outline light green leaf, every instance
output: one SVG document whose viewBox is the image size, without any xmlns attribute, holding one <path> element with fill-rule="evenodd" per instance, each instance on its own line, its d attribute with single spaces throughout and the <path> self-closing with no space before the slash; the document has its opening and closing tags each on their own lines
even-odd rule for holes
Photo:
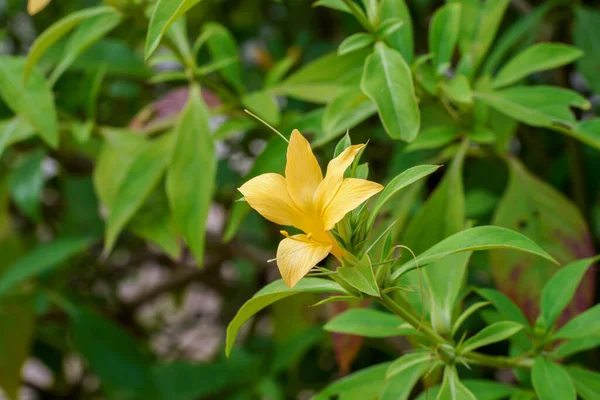
<svg viewBox="0 0 600 400">
<path fill-rule="evenodd" d="M 204 255 L 205 227 L 211 203 L 216 174 L 216 161 L 209 123 L 209 114 L 198 87 L 191 87 L 187 105 L 182 114 L 174 132 L 174 148 L 171 162 L 167 170 L 166 189 L 174 220 L 199 265 L 203 265 Z"/>
<path fill-rule="evenodd" d="M 404 355 L 393 362 L 388 369 L 386 375 L 386 382 L 379 400 L 407 400 L 419 378 L 430 370 L 434 369 L 435 365 L 430 354 L 426 352 L 416 352 Z"/>
<path fill-rule="evenodd" d="M 226 339 L 226 354 L 229 356 L 234 345 L 237 334 L 242 325 L 258 312 L 268 306 L 280 300 L 297 294 L 306 293 L 331 293 L 350 294 L 335 282 L 328 280 L 316 278 L 303 278 L 291 290 L 281 279 L 273 282 L 264 287 L 242 306 L 234 318 L 228 325 Z"/>
<path fill-rule="evenodd" d="M 152 379 L 149 360 L 143 355 L 134 339 L 117 324 L 96 313 L 82 309 L 75 309 L 72 314 L 72 328 L 75 347 L 87 361 L 93 371 L 101 380 L 103 387 L 107 393 L 109 398 L 132 398 L 157 399 L 156 390 Z"/>
<path fill-rule="evenodd" d="M 578 59 L 583 56 L 583 52 L 579 49 L 568 45 L 557 43 L 539 43 L 529 47 L 512 58 L 497 74 L 493 82 L 493 87 L 496 89 L 515 83 L 533 73 L 553 69 L 570 63 Z"/>
<path fill-rule="evenodd" d="M 574 339 L 561 342 L 555 349 L 552 354 L 558 359 L 563 359 L 571 356 L 600 346 L 600 335 L 592 336 Z"/>
<path fill-rule="evenodd" d="M 312 4 L 313 7 L 322 6 L 326 7 L 340 11 L 345 12 L 350 14 L 352 12 L 350 10 L 344 2 L 343 0 L 319 0 L 315 2 Z"/>
<path fill-rule="evenodd" d="M 5 150 L 7 148 L 11 145 L 27 139 L 35 135 L 35 130 L 28 122 L 17 116 L 10 119 L 0 120 L 0 158 Z"/>
<path fill-rule="evenodd" d="M 281 120 L 281 116 L 278 103 L 272 95 L 266 92 L 261 91 L 257 91 L 245 95 L 242 99 L 242 104 L 258 116 L 273 126 L 278 126 Z"/>
<path fill-rule="evenodd" d="M 0 96 L 11 110 L 31 124 L 46 143 L 52 147 L 58 147 L 59 137 L 57 115 L 53 96 L 42 73 L 37 69 L 32 69 L 29 79 L 25 83 L 23 76 L 25 65 L 25 59 L 7 56 L 0 56 Z"/>
<path fill-rule="evenodd" d="M 346 38 L 339 46 L 337 52 L 340 56 L 354 51 L 362 49 L 368 46 L 373 43 L 373 38 L 370 34 L 364 33 L 356 33 Z"/>
<path fill-rule="evenodd" d="M 458 127 L 449 125 L 441 125 L 428 128 L 422 130 L 417 138 L 402 150 L 405 152 L 411 152 L 419 150 L 435 149 L 443 146 L 453 141 L 459 135 L 460 131 Z"/>
<path fill-rule="evenodd" d="M 598 66 L 600 63 L 600 42 L 597 35 L 597 30 L 600 25 L 600 11 L 587 7 L 576 6 L 575 9 L 575 21 L 573 24 L 573 34 L 574 44 L 579 48 L 584 51 L 584 56 L 578 60 L 577 65 L 578 70 L 584 77 L 592 89 L 596 93 L 600 93 L 600 74 L 598 74 Z"/>
<path fill-rule="evenodd" d="M 370 257 L 368 255 L 364 255 L 360 261 L 354 266 L 342 266 L 337 268 L 338 275 L 351 286 L 359 291 L 378 298 L 380 295 L 379 289 L 373 270 Z"/>
<path fill-rule="evenodd" d="M 146 38 L 144 54 L 145 59 L 147 60 L 157 48 L 162 38 L 166 33 L 170 26 L 179 18 L 200 1 L 201 0 L 158 0 L 151 17 Z"/>
<path fill-rule="evenodd" d="M 600 118 L 595 118 L 578 123 L 574 130 L 565 133 L 570 135 L 584 143 L 597 149 L 600 149 Z"/>
<path fill-rule="evenodd" d="M 380 7 L 380 12 L 381 26 L 390 19 L 403 21 L 403 24 L 400 28 L 387 38 L 387 40 L 395 50 L 399 51 L 408 64 L 413 63 L 414 51 L 413 26 L 411 16 L 405 0 L 382 0 Z"/>
<path fill-rule="evenodd" d="M 75 60 L 81 54 L 93 44 L 103 37 L 121 23 L 123 16 L 116 11 L 111 13 L 104 13 L 90 18 L 83 22 L 68 38 L 63 50 L 62 56 L 58 64 L 53 71 L 49 81 L 54 83 Z"/>
<path fill-rule="evenodd" d="M 283 95 L 314 103 L 329 103 L 341 93 L 355 86 L 361 75 L 364 61 L 367 54 L 367 50 L 357 51 L 341 56 L 334 53 L 330 53 L 310 62 L 273 87 L 268 90 L 274 94 Z"/>
<path fill-rule="evenodd" d="M 376 113 L 377 109 L 375 105 L 366 95 L 361 92 L 359 88 L 353 88 L 343 92 L 335 98 L 326 106 L 322 121 L 322 134 L 315 140 L 314 145 L 316 147 L 320 146 L 335 138 L 339 135 L 354 127 Z"/>
<path fill-rule="evenodd" d="M 517 387 L 508 386 L 494 381 L 479 380 L 473 379 L 466 379 L 461 382 L 475 395 L 478 400 L 501 400 L 518 391 Z M 421 400 L 434 399 L 439 392 L 441 386 L 436 386 L 421 393 L 415 400 Z"/>
<path fill-rule="evenodd" d="M 480 301 L 482 302 L 477 302 L 468 307 L 465 311 L 461 313 L 454 323 L 451 333 L 453 337 L 457 332 L 460 327 L 467 319 L 467 318 L 480 309 L 492 303 L 489 301 Z"/>
<path fill-rule="evenodd" d="M 124 173 L 115 193 L 114 198 L 110 206 L 105 235 L 104 254 L 109 254 L 113 247 L 120 232 L 140 208 L 159 181 L 164 173 L 170 158 L 172 139 L 171 135 L 164 135 L 159 138 L 153 140 L 138 153 L 132 156 L 132 161 L 129 167 Z"/>
<path fill-rule="evenodd" d="M 454 51 L 457 43 L 461 25 L 461 7 L 460 3 L 449 3 L 437 9 L 433 15 L 429 30 L 429 50 L 433 55 L 433 65 L 437 76 L 442 75 L 449 69 Z"/>
<path fill-rule="evenodd" d="M 600 373 L 577 367 L 565 367 L 572 380 L 578 395 L 584 400 L 600 400 Z"/>
<path fill-rule="evenodd" d="M 420 127 L 420 115 L 415 93 L 410 69 L 399 52 L 391 49 L 382 43 L 377 43 L 374 51 L 365 62 L 363 74 L 361 81 L 361 89 L 377 106 L 380 118 L 388 135 L 394 139 L 400 139 L 410 142 L 416 138 Z"/>
<path fill-rule="evenodd" d="M 561 313 L 571 301 L 579 284 L 589 267 L 597 261 L 600 257 L 593 257 L 573 262 L 557 270 L 544 287 L 541 294 L 541 315 L 544 319 L 544 321 L 548 327 L 552 327 Z"/>
<path fill-rule="evenodd" d="M 444 370 L 444 378 L 439 392 L 435 400 L 477 400 L 477 398 L 459 379 L 455 366 L 446 366 Z"/>
<path fill-rule="evenodd" d="M 376 202 L 371 211 L 367 224 L 367 226 L 372 227 L 377 215 L 388 201 L 402 190 L 413 183 L 429 175 L 439 169 L 441 166 L 433 165 L 420 165 L 408 169 L 395 177 L 386 185 L 384 189 L 379 195 Z"/>
<path fill-rule="evenodd" d="M 400 318 L 392 314 L 385 312 L 367 308 L 354 308 L 343 312 L 335 316 L 324 325 L 323 329 L 330 332 L 341 333 L 374 338 L 380 338 L 402 336 L 414 333 L 413 327 L 403 327 L 404 321 Z"/>
<path fill-rule="evenodd" d="M 525 236 L 511 230 L 495 226 L 481 226 L 468 229 L 457 233 L 440 242 L 418 256 L 416 260 L 409 261 L 400 268 L 393 272 L 392 277 L 394 281 L 406 272 L 416 268 L 416 264 L 422 267 L 452 254 L 468 251 L 499 249 L 511 249 L 518 250 L 530 253 L 556 263 L 552 257 L 536 244 Z"/>
<path fill-rule="evenodd" d="M 314 397 L 313 400 L 329 400 L 333 398 L 340 400 L 374 399 L 378 398 L 385 382 L 385 375 L 390 363 L 386 362 L 365 368 L 342 378 L 332 383 Z"/>
<path fill-rule="evenodd" d="M 26 215 L 36 221 L 41 220 L 40 206 L 45 179 L 42 167 L 42 163 L 46 156 L 45 150 L 39 148 L 20 157 L 16 163 L 12 166 L 8 176 L 8 184 L 10 193 L 13 200 L 19 209 Z"/>
<path fill-rule="evenodd" d="M 600 304 L 598 304 L 576 316 L 561 328 L 553 337 L 557 339 L 571 339 L 584 338 L 590 336 L 600 335 Z"/>
<path fill-rule="evenodd" d="M 73 12 L 53 24 L 40 35 L 37 38 L 29 50 L 26 63 L 24 68 L 23 75 L 27 81 L 36 63 L 47 50 L 76 26 L 93 17 L 108 14 L 118 14 L 117 10 L 109 6 L 97 6 L 99 7 L 88 8 Z"/>
<path fill-rule="evenodd" d="M 0 298 L 4 295 L 18 284 L 24 281 L 56 268 L 73 256 L 89 246 L 93 241 L 92 237 L 65 237 L 56 239 L 47 244 L 39 245 L 31 250 L 10 266 L 0 278 Z"/>
<path fill-rule="evenodd" d="M 440 82 L 440 87 L 445 95 L 452 101 L 458 104 L 471 104 L 473 101 L 473 95 L 468 79 L 463 75 L 456 75 L 451 80 Z"/>
<path fill-rule="evenodd" d="M 481 347 L 510 338 L 512 336 L 523 329 L 523 325 L 510 321 L 504 321 L 492 324 L 486 327 L 473 336 L 467 339 L 460 347 L 461 354 L 467 353 Z"/>
<path fill-rule="evenodd" d="M 236 60 L 218 71 L 228 83 L 232 85 L 237 92 L 242 92 L 244 89 L 244 84 L 242 78 L 242 72 L 241 65 L 239 61 L 239 52 L 237 44 L 233 36 L 226 27 L 214 22 L 208 22 L 204 24 L 204 32 L 210 32 L 207 41 L 208 48 L 212 58 L 215 61 Z"/>
<path fill-rule="evenodd" d="M 383 40 L 387 39 L 391 35 L 401 29 L 405 22 L 401 19 L 392 17 L 392 18 L 387 19 L 381 23 L 379 25 L 377 29 L 377 35 Z"/>
<path fill-rule="evenodd" d="M 590 105 L 589 101 L 574 91 L 551 86 L 536 86 L 534 87 L 513 87 L 493 92 L 485 93 L 478 92 L 474 93 L 475 97 L 502 113 L 522 122 L 532 126 L 566 130 L 573 130 L 576 124 L 574 117 L 569 107 L 588 109 Z"/>
<path fill-rule="evenodd" d="M 576 400 L 576 391 L 573 382 L 565 369 L 561 366 L 545 359 L 541 357 L 537 357 L 532 368 L 531 375 L 532 383 L 539 400 Z"/>
</svg>

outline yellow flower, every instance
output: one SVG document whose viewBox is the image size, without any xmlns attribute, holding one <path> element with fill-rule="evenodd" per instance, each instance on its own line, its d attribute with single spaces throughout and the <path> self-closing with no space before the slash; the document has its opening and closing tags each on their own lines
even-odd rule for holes
<svg viewBox="0 0 600 400">
<path fill-rule="evenodd" d="M 32 15 L 36 14 L 42 10 L 49 4 L 51 0 L 28 0 L 27 10 L 30 15 Z"/>
<path fill-rule="evenodd" d="M 291 288 L 316 265 L 330 253 L 341 260 L 343 256 L 342 250 L 329 232 L 344 216 L 383 188 L 380 184 L 362 179 L 344 178 L 344 172 L 352 163 L 356 155 L 366 145 L 362 144 L 348 147 L 337 157 L 329 162 L 325 178 L 308 142 L 297 130 L 293 130 L 288 147 L 285 177 L 274 173 L 268 173 L 255 177 L 244 184 L 239 190 L 244 196 L 249 205 L 267 219 L 280 225 L 296 227 L 306 233 L 290 236 L 283 230 L 282 234 L 286 237 L 280 242 L 277 252 L 277 264 L 284 282 Z"/>
</svg>

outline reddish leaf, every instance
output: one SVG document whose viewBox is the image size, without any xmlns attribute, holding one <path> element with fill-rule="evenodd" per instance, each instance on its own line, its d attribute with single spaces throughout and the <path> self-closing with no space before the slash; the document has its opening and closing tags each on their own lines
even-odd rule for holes
<svg viewBox="0 0 600 400">
<path fill-rule="evenodd" d="M 337 333 L 331 333 L 333 339 L 335 356 L 342 376 L 348 374 L 353 363 L 362 347 L 364 340 L 365 339 L 361 336 Z M 351 308 L 364 308 L 368 307 L 371 301 L 369 300 L 365 300 L 357 303 L 339 302 L 331 303 L 328 308 L 329 317 L 331 318 Z"/>
<path fill-rule="evenodd" d="M 589 230 L 583 217 L 574 204 L 566 197 L 555 189 L 534 176 L 516 159 L 509 159 L 510 181 L 496 212 L 493 223 L 522 233 L 533 240 L 563 265 L 577 259 L 589 257 L 595 254 Z M 494 279 L 498 288 L 520 306 L 530 321 L 534 321 L 540 312 L 539 299 L 542 288 L 558 267 L 546 260 L 526 253 L 507 250 L 490 252 L 490 260 Z M 588 308 L 593 303 L 594 289 L 594 267 L 588 270 L 577 291 L 574 300 L 565 310 L 559 320 L 559 326 L 573 316 Z"/>
</svg>

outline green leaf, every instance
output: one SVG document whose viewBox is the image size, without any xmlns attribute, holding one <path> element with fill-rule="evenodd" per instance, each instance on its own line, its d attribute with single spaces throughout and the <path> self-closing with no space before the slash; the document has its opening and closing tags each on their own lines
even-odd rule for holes
<svg viewBox="0 0 600 400">
<path fill-rule="evenodd" d="M 21 118 L 17 116 L 10 119 L 0 120 L 0 158 L 5 150 L 11 145 L 27 139 L 35 135 L 35 130 L 32 126 Z"/>
<path fill-rule="evenodd" d="M 523 329 L 523 325 L 510 321 L 504 321 L 495 323 L 486 327 L 473 336 L 467 339 L 461 346 L 461 353 L 467 353 L 481 347 L 507 339 Z"/>
<path fill-rule="evenodd" d="M 539 32 L 540 27 L 547 12 L 554 4 L 550 3 L 545 3 L 537 7 L 529 13 L 521 17 L 518 21 L 513 24 L 500 36 L 488 57 L 486 57 L 486 61 L 482 69 L 483 75 L 491 75 L 506 58 L 512 53 L 532 43 L 537 39 L 537 32 Z"/>
<path fill-rule="evenodd" d="M 372 227 L 377 215 L 386 203 L 402 190 L 413 183 L 431 174 L 440 168 L 440 166 L 434 165 L 420 165 L 408 169 L 393 178 L 385 187 L 378 197 L 376 202 L 371 211 L 367 225 L 368 227 Z"/>
<path fill-rule="evenodd" d="M 350 14 L 352 12 L 350 10 L 344 2 L 343 0 L 319 0 L 315 2 L 312 4 L 313 7 L 322 6 L 326 7 L 340 11 L 345 12 Z"/>
<path fill-rule="evenodd" d="M 71 13 L 53 24 L 40 35 L 37 38 L 29 50 L 26 63 L 24 68 L 23 75 L 27 81 L 36 63 L 47 50 L 76 26 L 93 17 L 106 14 L 114 14 L 118 13 L 113 7 L 107 6 L 98 6 L 84 9 Z"/>
<path fill-rule="evenodd" d="M 433 370 L 435 366 L 432 362 L 432 358 L 430 354 L 426 352 L 417 352 L 404 355 L 393 362 L 388 369 L 386 375 L 386 382 L 379 400 L 407 400 L 419 378 L 429 370 Z"/>
<path fill-rule="evenodd" d="M 373 38 L 370 34 L 364 33 L 356 33 L 346 38 L 339 46 L 337 52 L 340 56 L 354 51 L 362 49 L 368 46 L 374 42 Z"/>
<path fill-rule="evenodd" d="M 76 309 L 72 315 L 72 328 L 75 347 L 88 362 L 92 370 L 100 379 L 103 386 L 110 398 L 134 398 L 157 399 L 156 390 L 152 377 L 149 362 L 139 349 L 135 340 L 117 324 L 94 312 L 82 309 Z"/>
<path fill-rule="evenodd" d="M 91 17 L 82 23 L 68 38 L 63 50 L 61 59 L 53 71 L 49 80 L 54 83 L 62 75 L 81 53 L 88 49 L 91 45 L 99 40 L 106 35 L 123 21 L 123 16 L 119 13 L 115 11 L 111 13 L 105 13 Z"/>
<path fill-rule="evenodd" d="M 143 204 L 163 175 L 170 158 L 172 143 L 172 136 L 164 135 L 159 138 L 153 140 L 138 153 L 132 155 L 132 161 L 129 167 L 124 173 L 123 177 L 116 190 L 114 199 L 110 205 L 109 214 L 106 224 L 104 254 L 110 253 L 119 234 Z"/>
<path fill-rule="evenodd" d="M 573 382 L 565 369 L 559 365 L 540 357 L 537 357 L 531 371 L 531 375 L 532 383 L 539 400 L 576 400 L 576 391 Z"/>
<path fill-rule="evenodd" d="M 584 77 L 592 89 L 596 93 L 600 93 L 600 76 L 598 73 L 598 66 L 600 63 L 600 43 L 597 39 L 597 29 L 600 24 L 600 12 L 591 8 L 578 6 L 575 9 L 575 21 L 573 24 L 573 36 L 574 44 L 584 52 L 584 56 L 577 61 L 577 69 Z"/>
<path fill-rule="evenodd" d="M 361 92 L 359 88 L 354 88 L 343 92 L 335 98 L 326 106 L 322 121 L 322 135 L 315 140 L 314 146 L 318 147 L 326 143 L 335 138 L 339 135 L 354 127 L 376 113 L 377 109 L 375 105 L 366 95 Z"/>
<path fill-rule="evenodd" d="M 598 304 L 593 307 L 576 316 L 563 326 L 553 337 L 557 339 L 574 339 L 583 338 L 594 335 L 595 336 L 600 335 L 600 304 Z"/>
<path fill-rule="evenodd" d="M 510 170 L 510 179 L 503 197 L 498 206 L 493 220 L 493 224 L 520 232 L 536 242 L 561 264 L 566 264 L 578 258 L 587 257 L 594 255 L 594 249 L 589 240 L 590 235 L 585 220 L 576 206 L 560 192 L 534 176 L 516 159 L 511 157 L 507 159 Z M 504 250 L 490 253 L 490 262 L 492 275 L 499 290 L 509 295 L 521 308 L 530 320 L 534 320 L 539 314 L 539 301 L 542 289 L 553 274 L 559 267 L 534 255 Z M 583 282 L 575 300 L 567 308 L 565 319 L 580 312 L 593 303 L 593 290 L 589 279 Z"/>
<path fill-rule="evenodd" d="M 403 21 L 403 25 L 396 31 L 387 38 L 387 40 L 395 50 L 399 51 L 408 64 L 413 63 L 414 51 L 413 26 L 411 16 L 405 0 L 382 0 L 380 7 L 380 13 L 381 25 L 390 20 L 399 20 Z"/>
<path fill-rule="evenodd" d="M 39 223 L 41 218 L 40 205 L 45 179 L 42 167 L 42 163 L 46 156 L 45 150 L 39 148 L 20 158 L 11 169 L 8 176 L 8 184 L 10 193 L 13 200 L 19 209 L 26 215 Z"/>
<path fill-rule="evenodd" d="M 333 398 L 340 400 L 373 399 L 378 398 L 385 382 L 385 375 L 390 363 L 383 363 L 365 368 L 342 378 L 332 383 L 314 397 L 313 400 L 329 400 Z"/>
<path fill-rule="evenodd" d="M 422 253 L 429 247 L 464 229 L 466 224 L 462 172 L 463 164 L 468 142 L 464 141 L 456 154 L 443 179 L 425 203 L 414 216 L 404 231 L 401 242 L 417 254 Z M 449 332 L 451 327 L 452 312 L 456 298 L 464 283 L 465 273 L 470 254 L 469 252 L 453 256 L 427 268 L 424 273 L 424 280 L 432 300 L 431 304 L 432 320 L 438 332 Z M 415 272 L 404 277 L 402 284 L 421 286 L 420 272 Z M 421 293 L 407 294 L 405 296 L 417 310 L 421 309 Z"/>
<path fill-rule="evenodd" d="M 133 217 L 127 227 L 127 229 L 142 238 L 154 243 L 173 259 L 179 259 L 181 251 L 178 235 L 173 217 L 170 211 L 168 201 L 162 188 L 157 188 L 148 198 L 144 204 L 140 209 Z"/>
<path fill-rule="evenodd" d="M 578 395 L 584 400 L 600 400 L 600 373 L 577 367 L 565 367 L 572 380 Z"/>
<path fill-rule="evenodd" d="M 451 80 L 440 82 L 440 87 L 445 95 L 453 102 L 459 104 L 471 104 L 473 101 L 473 95 L 468 79 L 463 75 L 456 75 Z"/>
<path fill-rule="evenodd" d="M 401 139 L 409 142 L 415 139 L 420 127 L 420 115 L 415 93 L 410 69 L 399 52 L 391 49 L 382 43 L 377 43 L 373 53 L 366 59 L 361 82 L 361 89 L 377 106 L 380 118 L 388 135 L 394 139 Z"/>
<path fill-rule="evenodd" d="M 265 147 L 255 160 L 253 165 L 248 173 L 244 178 L 244 182 L 261 174 L 270 172 L 275 173 L 282 173 L 285 167 L 287 143 L 278 136 L 273 136 L 267 143 Z M 243 220 L 251 209 L 247 203 L 238 201 L 234 203 L 231 212 L 223 238 L 225 242 L 231 241 L 237 232 Z"/>
<path fill-rule="evenodd" d="M 237 334 L 239 330 L 245 322 L 261 310 L 275 302 L 294 295 L 304 293 L 333 293 L 350 294 L 336 283 L 332 281 L 318 278 L 302 278 L 292 290 L 284 284 L 283 280 L 278 280 L 265 286 L 243 305 L 228 326 L 226 338 L 226 354 L 229 356 L 233 347 Z"/>
<path fill-rule="evenodd" d="M 377 29 L 377 35 L 383 40 L 387 39 L 391 35 L 401 29 L 405 22 L 401 19 L 392 17 L 392 18 L 387 19 L 381 23 L 379 25 Z"/>
<path fill-rule="evenodd" d="M 330 332 L 349 334 L 373 338 L 380 338 L 402 336 L 414 333 L 414 329 L 410 327 L 400 327 L 405 323 L 402 319 L 394 315 L 389 313 L 368 308 L 354 308 L 343 312 L 335 316 L 324 325 L 323 329 Z"/>
<path fill-rule="evenodd" d="M 453 54 L 457 43 L 461 25 L 461 7 L 460 3 L 449 3 L 437 9 L 433 15 L 429 30 L 429 50 L 433 55 L 433 65 L 437 75 L 443 75 L 449 68 L 451 64 Z"/>
<path fill-rule="evenodd" d="M 493 87 L 496 89 L 515 83 L 533 73 L 553 69 L 570 63 L 578 59 L 583 56 L 583 52 L 579 49 L 568 45 L 557 43 L 539 43 L 529 47 L 512 58 L 497 74 L 493 82 Z"/>
<path fill-rule="evenodd" d="M 598 336 L 594 336 L 579 338 L 575 339 L 561 342 L 555 349 L 552 354 L 558 359 L 563 359 L 571 356 L 575 354 L 595 348 L 600 346 L 600 335 L 596 335 Z"/>
<path fill-rule="evenodd" d="M 355 266 L 342 266 L 337 268 L 337 271 L 340 277 L 351 286 L 359 291 L 375 297 L 380 297 L 379 288 L 374 273 L 370 257 L 368 255 L 364 255 L 360 261 Z"/>
<path fill-rule="evenodd" d="M 237 92 L 242 92 L 244 88 L 241 65 L 239 61 L 239 52 L 237 44 L 232 34 L 223 26 L 214 22 L 208 22 L 204 24 L 204 32 L 210 32 L 207 41 L 208 48 L 212 58 L 215 61 L 221 61 L 231 59 L 236 60 L 221 69 L 218 71 L 228 83 L 232 85 Z"/>
<path fill-rule="evenodd" d="M 576 261 L 569 264 L 556 271 L 548 281 L 541 292 L 541 314 L 547 327 L 552 327 L 561 313 L 572 300 L 578 286 L 584 275 L 591 265 L 597 261 L 600 257 L 594 257 Z"/>
<path fill-rule="evenodd" d="M 507 229 L 496 226 L 481 226 L 468 229 L 457 233 L 440 242 L 418 256 L 416 260 L 409 261 L 400 268 L 393 272 L 392 279 L 395 280 L 400 276 L 406 272 L 415 269 L 417 262 L 420 268 L 452 254 L 468 251 L 500 249 L 509 249 L 518 250 L 535 255 L 556 263 L 554 259 L 534 242 L 523 235 Z"/>
<path fill-rule="evenodd" d="M 477 400 L 477 398 L 459 379 L 455 366 L 446 366 L 444 370 L 444 378 L 439 392 L 435 400 Z"/>
<path fill-rule="evenodd" d="M 329 103 L 341 93 L 355 86 L 361 75 L 363 66 L 368 51 L 357 51 L 341 56 L 334 53 L 330 53 L 308 63 L 269 90 L 272 94 L 283 95 L 314 103 Z"/>
<path fill-rule="evenodd" d="M 7 56 L 0 56 L 0 96 L 10 109 L 32 125 L 45 142 L 52 147 L 58 147 L 59 137 L 57 115 L 53 96 L 42 73 L 37 69 L 32 69 L 29 79 L 25 83 L 23 76 L 25 65 L 25 59 Z"/>
<path fill-rule="evenodd" d="M 472 379 L 473 380 L 466 379 L 461 382 L 475 395 L 478 400 L 499 400 L 504 399 L 512 394 L 517 392 L 518 388 L 509 386 L 493 381 L 480 380 Z M 415 400 L 419 400 L 434 399 L 439 392 L 441 386 L 436 386 L 421 393 Z"/>
<path fill-rule="evenodd" d="M 179 18 L 200 1 L 201 0 L 158 0 L 151 17 L 146 38 L 144 54 L 145 59 L 147 60 L 157 48 L 162 38 L 166 33 L 170 26 Z"/>
<path fill-rule="evenodd" d="M 443 146 L 453 141 L 459 135 L 460 131 L 458 127 L 449 125 L 441 125 L 428 128 L 422 130 L 417 138 L 402 150 L 405 152 L 411 152 L 419 150 L 435 149 Z"/>
<path fill-rule="evenodd" d="M 14 296 L 10 301 L 3 301 L 0 307 L 0 351 L 2 355 L 0 358 L 0 387 L 9 399 L 18 399 L 18 393 L 22 383 L 21 374 L 23 365 L 30 356 L 32 341 L 34 337 L 35 311 L 35 301 L 31 298 L 18 297 Z"/>
<path fill-rule="evenodd" d="M 489 301 L 480 301 L 482 302 L 477 302 L 468 307 L 464 312 L 462 312 L 453 325 L 451 333 L 453 337 L 457 332 L 460 327 L 468 318 L 470 316 L 474 313 L 480 309 L 485 307 L 492 303 Z"/>
<path fill-rule="evenodd" d="M 600 118 L 595 118 L 580 122 L 575 128 L 574 130 L 567 132 L 570 135 L 584 143 L 593 147 L 600 150 Z"/>
<path fill-rule="evenodd" d="M 279 106 L 275 98 L 270 94 L 262 91 L 258 91 L 245 95 L 242 99 L 242 104 L 250 110 L 268 123 L 274 126 L 279 125 L 281 118 Z"/>
<path fill-rule="evenodd" d="M 320 327 L 314 327 L 307 330 L 303 330 L 283 341 L 278 344 L 274 352 L 270 365 L 269 371 L 273 374 L 277 374 L 291 368 L 298 363 L 303 355 L 313 347 L 319 344 L 324 338 L 326 334 Z"/>
<path fill-rule="evenodd" d="M 588 109 L 590 105 L 589 101 L 574 91 L 551 86 L 537 86 L 533 87 L 515 87 L 487 93 L 477 92 L 473 94 L 479 100 L 502 113 L 519 121 L 532 126 L 566 130 L 573 130 L 576 125 L 574 116 L 570 109 L 572 107 L 583 109 Z"/>
<path fill-rule="evenodd" d="M 465 21 L 461 26 L 461 31 L 459 37 L 459 46 L 461 51 L 462 57 L 458 71 L 470 77 L 478 67 L 486 55 L 496 35 L 506 9 L 510 1 L 508 0 L 490 0 L 483 2 L 471 0 L 453 0 L 462 4 L 462 8 L 461 21 Z M 460 70 L 466 68 L 465 72 Z"/>
<path fill-rule="evenodd" d="M 0 298 L 4 295 L 18 284 L 24 281 L 56 268 L 75 255 L 91 245 L 93 238 L 82 236 L 77 237 L 65 237 L 56 239 L 47 244 L 38 245 L 10 266 L 0 278 Z"/>
<path fill-rule="evenodd" d="M 255 380 L 259 379 L 258 372 L 261 366 L 257 358 L 241 353 L 225 361 L 217 361 L 209 363 L 189 363 L 178 361 L 167 364 L 158 364 L 151 369 L 162 400 L 191 400 L 219 395 L 220 391 L 226 393 L 229 388 L 250 384 Z"/>
<path fill-rule="evenodd" d="M 171 162 L 167 170 L 166 189 L 175 222 L 199 265 L 203 265 L 204 255 L 205 227 L 211 203 L 216 174 L 216 161 L 209 123 L 209 115 L 198 87 L 191 88 L 187 104 L 174 131 L 175 143 Z"/>
</svg>

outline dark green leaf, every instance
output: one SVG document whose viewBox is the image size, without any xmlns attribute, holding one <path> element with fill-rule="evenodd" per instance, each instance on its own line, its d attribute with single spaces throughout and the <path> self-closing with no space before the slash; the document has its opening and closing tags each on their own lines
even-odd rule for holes
<svg viewBox="0 0 600 400">
<path fill-rule="evenodd" d="M 44 149 L 37 149 L 23 156 L 15 163 L 8 176 L 8 183 L 11 196 L 18 208 L 27 216 L 39 222 L 41 218 L 40 207 L 42 191 L 45 179 L 43 170 L 42 163 L 46 155 Z"/>
<path fill-rule="evenodd" d="M 218 61 L 230 59 L 236 60 L 234 62 L 222 68 L 219 72 L 228 83 L 230 84 L 240 93 L 244 88 L 241 65 L 239 61 L 239 53 L 237 45 L 233 36 L 224 26 L 214 22 L 209 22 L 204 24 L 204 32 L 210 32 L 207 41 L 209 51 L 213 60 Z"/>
<path fill-rule="evenodd" d="M 433 55 L 433 65 L 437 75 L 442 75 L 449 69 L 454 51 L 457 43 L 461 25 L 461 7 L 460 3 L 450 3 L 438 8 L 433 15 L 430 26 L 429 37 L 429 50 Z"/>
<path fill-rule="evenodd" d="M 600 12 L 591 8 L 576 6 L 575 11 L 576 18 L 573 24 L 574 44 L 584 52 L 584 56 L 578 60 L 577 66 L 579 71 L 587 81 L 591 88 L 596 93 L 600 93 L 600 74 L 598 74 L 598 66 L 600 63 L 600 43 L 597 39 L 597 30 L 600 25 Z"/>
<path fill-rule="evenodd" d="M 380 11 L 381 25 L 391 19 L 400 20 L 404 23 L 400 28 L 387 38 L 387 40 L 395 50 L 399 51 L 409 65 L 413 60 L 414 51 L 413 26 L 411 16 L 405 0 L 382 0 Z"/>
</svg>

